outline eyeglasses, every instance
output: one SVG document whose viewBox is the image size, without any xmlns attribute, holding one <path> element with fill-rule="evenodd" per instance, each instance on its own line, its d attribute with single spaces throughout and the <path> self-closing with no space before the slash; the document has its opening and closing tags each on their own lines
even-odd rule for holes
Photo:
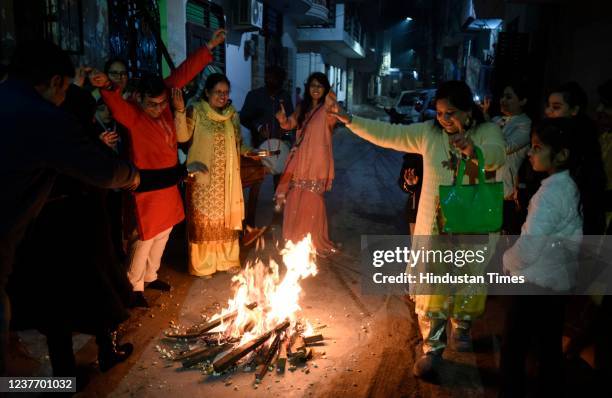
<svg viewBox="0 0 612 398">
<path fill-rule="evenodd" d="M 116 77 L 126 77 L 128 76 L 128 72 L 126 71 L 110 71 L 108 72 L 109 76 Z"/>
<path fill-rule="evenodd" d="M 218 97 L 228 97 L 230 95 L 230 91 L 223 91 L 215 90 L 217 91 L 212 91 L 211 94 Z"/>
<path fill-rule="evenodd" d="M 159 102 L 150 101 L 146 101 L 145 103 L 145 107 L 148 108 L 154 109 L 157 108 L 165 108 L 168 104 L 168 100 L 167 98 Z"/>
</svg>

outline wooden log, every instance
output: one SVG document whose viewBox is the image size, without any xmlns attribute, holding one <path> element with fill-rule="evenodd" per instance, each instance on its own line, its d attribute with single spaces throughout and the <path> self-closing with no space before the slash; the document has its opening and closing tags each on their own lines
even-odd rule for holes
<svg viewBox="0 0 612 398">
<path fill-rule="evenodd" d="M 203 361 L 212 359 L 222 352 L 228 350 L 233 346 L 230 344 L 224 344 L 222 345 L 208 348 L 192 353 L 189 357 L 182 359 L 182 364 L 183 368 L 188 368 L 193 366 Z"/>
<path fill-rule="evenodd" d="M 288 339 L 286 338 L 281 342 L 279 350 L 279 353 L 276 364 L 276 371 L 281 374 L 285 372 L 286 365 L 287 361 L 287 349 Z"/>
<path fill-rule="evenodd" d="M 202 324 L 195 325 L 187 329 L 186 333 L 178 333 L 168 332 L 164 335 L 169 338 L 195 338 L 199 337 L 205 333 L 217 327 L 223 323 L 233 319 L 238 315 L 238 311 L 234 311 L 229 313 Z M 254 309 L 257 305 L 256 303 L 252 303 L 246 306 L 249 309 Z"/>
<path fill-rule="evenodd" d="M 281 339 L 281 333 L 277 333 L 275 338 L 270 347 L 268 351 L 261 370 L 256 376 L 256 381 L 262 381 L 265 376 L 271 363 L 280 347 Z"/>
<path fill-rule="evenodd" d="M 233 349 L 230 352 L 213 363 L 213 366 L 216 372 L 222 372 L 228 369 L 245 356 L 263 344 L 275 333 L 285 330 L 290 324 L 288 320 L 276 326 L 274 329 L 268 331 L 256 338 Z"/>
<path fill-rule="evenodd" d="M 322 334 L 318 334 L 316 335 L 308 336 L 304 336 L 303 339 L 306 346 L 317 343 L 322 342 L 324 339 Z"/>
<path fill-rule="evenodd" d="M 296 333 L 292 337 L 292 341 L 289 347 L 288 357 L 291 358 L 300 357 L 304 358 L 306 354 L 306 347 L 304 339 L 302 336 Z"/>
</svg>

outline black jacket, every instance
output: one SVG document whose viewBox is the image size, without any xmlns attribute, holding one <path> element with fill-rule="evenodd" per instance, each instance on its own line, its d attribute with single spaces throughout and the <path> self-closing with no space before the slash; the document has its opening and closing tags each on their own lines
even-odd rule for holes
<svg viewBox="0 0 612 398">
<path fill-rule="evenodd" d="M 126 186 L 133 180 L 136 169 L 124 160 L 112 158 L 92 139 L 79 133 L 78 125 L 74 118 L 44 99 L 30 86 L 23 82 L 10 79 L 0 85 L 0 120 L 2 145 L 0 145 L 0 180 L 4 186 L 0 197 L 0 290 L 4 287 L 13 263 L 16 246 L 22 238 L 29 223 L 36 217 L 46 200 L 58 174 L 66 174 L 93 185 L 106 188 L 118 188 Z"/>
</svg>

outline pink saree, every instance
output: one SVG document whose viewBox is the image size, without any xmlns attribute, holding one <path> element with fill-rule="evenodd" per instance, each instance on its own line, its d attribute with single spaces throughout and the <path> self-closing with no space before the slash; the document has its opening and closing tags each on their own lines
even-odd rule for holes
<svg viewBox="0 0 612 398">
<path fill-rule="evenodd" d="M 297 131 L 297 142 L 292 151 L 287 162 L 283 175 L 276 191 L 276 196 L 285 195 L 286 199 L 284 211 L 283 230 L 283 239 L 287 241 L 298 242 L 310 233 L 312 238 L 312 242 L 318 253 L 325 254 L 335 247 L 328 237 L 328 227 L 325 203 L 323 194 L 331 189 L 334 176 L 334 164 L 332 146 L 332 131 L 336 120 L 333 116 L 329 116 L 323 106 L 313 110 L 306 118 L 303 128 Z"/>
</svg>

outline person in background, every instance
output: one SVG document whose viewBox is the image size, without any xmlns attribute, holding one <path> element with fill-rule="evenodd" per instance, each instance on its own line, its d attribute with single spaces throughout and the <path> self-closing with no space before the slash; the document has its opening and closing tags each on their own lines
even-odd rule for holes
<svg viewBox="0 0 612 398">
<path fill-rule="evenodd" d="M 90 77 L 92 85 L 101 89 L 101 95 L 116 120 L 127 128 L 130 151 L 130 159 L 141 169 L 165 169 L 178 167 L 178 150 L 174 117 L 169 105 L 169 89 L 174 88 L 180 89 L 190 81 L 212 61 L 212 49 L 224 42 L 225 32 L 222 28 L 215 31 L 211 40 L 204 46 L 192 54 L 166 79 L 156 76 L 144 77 L 140 82 L 137 95 L 138 103 L 123 99 L 121 87 L 115 85 L 104 73 L 97 73 Z M 176 183 L 172 186 L 146 192 L 135 192 L 129 204 L 134 208 L 136 226 L 127 228 L 129 244 L 128 255 L 129 266 L 128 275 L 135 292 L 133 306 L 149 307 L 144 294 L 145 283 L 148 288 L 169 291 L 171 286 L 166 282 L 159 280 L 157 273 L 161 263 L 161 259 L 172 228 L 184 218 L 182 199 Z M 175 112 L 185 112 L 185 109 L 176 109 Z"/>
<path fill-rule="evenodd" d="M 124 98 L 128 99 L 130 97 L 130 93 L 128 91 L 129 74 L 128 73 L 127 63 L 121 58 L 116 57 L 112 58 L 105 63 L 103 71 L 114 85 L 121 90 L 124 95 Z"/>
<path fill-rule="evenodd" d="M 209 278 L 217 271 L 239 272 L 240 268 L 239 247 L 238 235 L 244 218 L 244 203 L 240 173 L 240 155 L 249 153 L 250 148 L 242 144 L 240 125 L 238 114 L 229 101 L 230 91 L 230 82 L 224 74 L 215 73 L 208 76 L 205 85 L 205 97 L 187 110 L 187 117 L 184 112 L 177 114 L 176 121 L 178 142 L 193 140 L 187 155 L 187 165 L 202 163 L 209 171 L 187 185 L 186 199 L 187 207 L 187 222 L 189 246 L 189 272 L 193 275 Z M 185 107 L 180 92 L 175 91 L 173 98 L 177 109 Z"/>
<path fill-rule="evenodd" d="M 290 141 L 289 137 L 285 134 L 287 130 L 283 129 L 275 118 L 275 115 L 279 110 L 282 105 L 288 114 L 292 114 L 294 109 L 290 94 L 283 89 L 283 85 L 286 78 L 286 71 L 282 68 L 278 66 L 268 66 L 265 71 L 265 86 L 250 91 L 247 95 L 243 106 L 240 112 L 240 120 L 243 126 L 250 130 L 251 136 L 251 146 L 256 149 L 266 140 L 272 138 Z M 274 175 L 274 188 L 276 188 L 280 179 L 280 175 Z"/>
<path fill-rule="evenodd" d="M 480 109 L 473 101 L 473 95 L 468 85 L 462 81 L 448 81 L 439 85 L 436 94 L 437 120 L 405 125 L 393 124 L 351 116 L 340 109 L 334 114 L 353 133 L 379 146 L 405 152 L 422 154 L 424 168 L 422 188 L 414 234 L 423 237 L 438 235 L 443 232 L 442 218 L 439 209 L 439 186 L 453 184 L 460 157 L 473 159 L 476 153 L 474 148 L 478 146 L 484 155 L 485 171 L 495 171 L 505 162 L 505 144 L 502 133 L 497 125 L 485 122 Z M 454 346 L 458 351 L 471 350 L 471 321 L 484 313 L 486 297 L 482 295 L 445 295 L 417 294 L 415 300 L 419 326 L 423 340 L 423 355 L 414 363 L 413 374 L 421 378 L 430 378 L 436 376 L 443 353 L 447 345 L 446 328 L 450 317 Z M 475 177 L 473 162 L 468 162 L 464 183 Z"/>
<path fill-rule="evenodd" d="M 299 105 L 303 99 L 301 95 L 301 87 L 297 86 L 295 89 L 295 107 L 297 108 L 298 104 Z"/>
<path fill-rule="evenodd" d="M 522 83 L 514 82 L 505 86 L 500 101 L 500 108 L 503 116 L 497 116 L 491 119 L 488 114 L 490 102 L 485 101 L 483 109 L 485 118 L 499 125 L 502 130 L 506 144 L 506 163 L 497 171 L 497 180 L 504 183 L 504 198 L 503 229 L 505 233 L 515 235 L 520 233 L 520 228 L 524 220 L 518 206 L 518 173 L 529 149 L 531 126 L 531 120 L 524 111 L 528 103 L 528 87 Z"/>
<path fill-rule="evenodd" d="M 404 159 L 398 180 L 398 184 L 402 190 L 409 195 L 405 207 L 405 213 L 406 219 L 409 224 L 409 231 L 410 235 L 414 235 L 414 230 L 416 221 L 419 202 L 422 187 L 423 167 L 422 155 L 412 154 L 404 154 Z"/>
<path fill-rule="evenodd" d="M 599 163 L 589 160 L 593 156 L 584 140 L 584 127 L 578 118 L 560 118 L 543 120 L 532 132 L 529 160 L 534 170 L 549 174 L 529 203 L 528 215 L 518 240 L 503 255 L 503 270 L 510 275 L 524 277 L 527 283 L 522 286 L 523 295 L 509 296 L 509 303 L 506 307 L 505 329 L 501 351 L 501 364 L 502 384 L 500 397 L 521 397 L 526 395 L 526 360 L 531 341 L 535 338 L 536 353 L 539 365 L 537 396 L 563 396 L 563 366 L 562 337 L 566 298 L 563 294 L 567 294 L 575 286 L 578 269 L 578 256 L 583 233 L 583 215 L 586 208 L 599 205 L 591 199 L 598 188 L 588 183 L 590 175 L 600 173 L 594 169 L 600 167 Z"/>
<path fill-rule="evenodd" d="M 605 221 L 604 208 L 606 177 L 602 160 L 601 149 L 596 125 L 586 112 L 588 101 L 585 91 L 575 82 L 568 82 L 551 90 L 545 112 L 547 118 L 571 118 L 576 120 L 581 129 L 581 144 L 584 148 L 585 153 L 591 154 L 586 159 L 590 162 L 599 163 L 590 168 L 591 173 L 580 180 L 582 184 L 588 185 L 589 189 L 578 186 L 582 193 L 582 200 L 592 204 L 583 208 L 583 231 L 585 235 L 602 235 L 605 230 Z"/>
<path fill-rule="evenodd" d="M 65 174 L 92 185 L 104 188 L 136 188 L 139 182 L 139 172 L 128 162 L 110 157 L 92 140 L 83 138 L 74 119 L 58 108 L 64 100 L 75 70 L 69 56 L 55 44 L 40 41 L 24 43 L 16 49 L 9 71 L 9 79 L 0 85 L 0 121 L 2 128 L 3 144 L 0 148 L 0 174 L 6 194 L 0 197 L 0 308 L 0 375 L 5 373 L 6 336 L 10 318 L 9 305 L 5 287 L 13 266 L 17 247 L 22 240 L 29 225 L 38 215 L 48 197 L 58 175 Z"/>
<path fill-rule="evenodd" d="M 598 87 L 599 103 L 596 110 L 597 114 L 596 122 L 598 127 L 602 158 L 607 180 L 605 198 L 604 203 L 607 203 L 606 214 L 606 235 L 612 235 L 612 79 L 606 81 Z"/>
<path fill-rule="evenodd" d="M 328 113 L 330 103 L 336 102 L 326 75 L 320 72 L 316 72 L 310 75 L 305 86 L 305 95 L 303 101 L 294 113 L 287 117 L 283 104 L 275 117 L 284 130 L 298 129 L 296 143 L 292 149 L 275 194 L 275 201 L 279 207 L 284 206 L 282 233 L 285 241 L 299 242 L 310 233 L 317 255 L 324 257 L 336 253 L 338 249 L 328 237 L 328 224 L 324 197 L 324 193 L 330 190 L 335 175 L 332 145 L 332 133 L 337 122 L 335 117 Z"/>
</svg>

